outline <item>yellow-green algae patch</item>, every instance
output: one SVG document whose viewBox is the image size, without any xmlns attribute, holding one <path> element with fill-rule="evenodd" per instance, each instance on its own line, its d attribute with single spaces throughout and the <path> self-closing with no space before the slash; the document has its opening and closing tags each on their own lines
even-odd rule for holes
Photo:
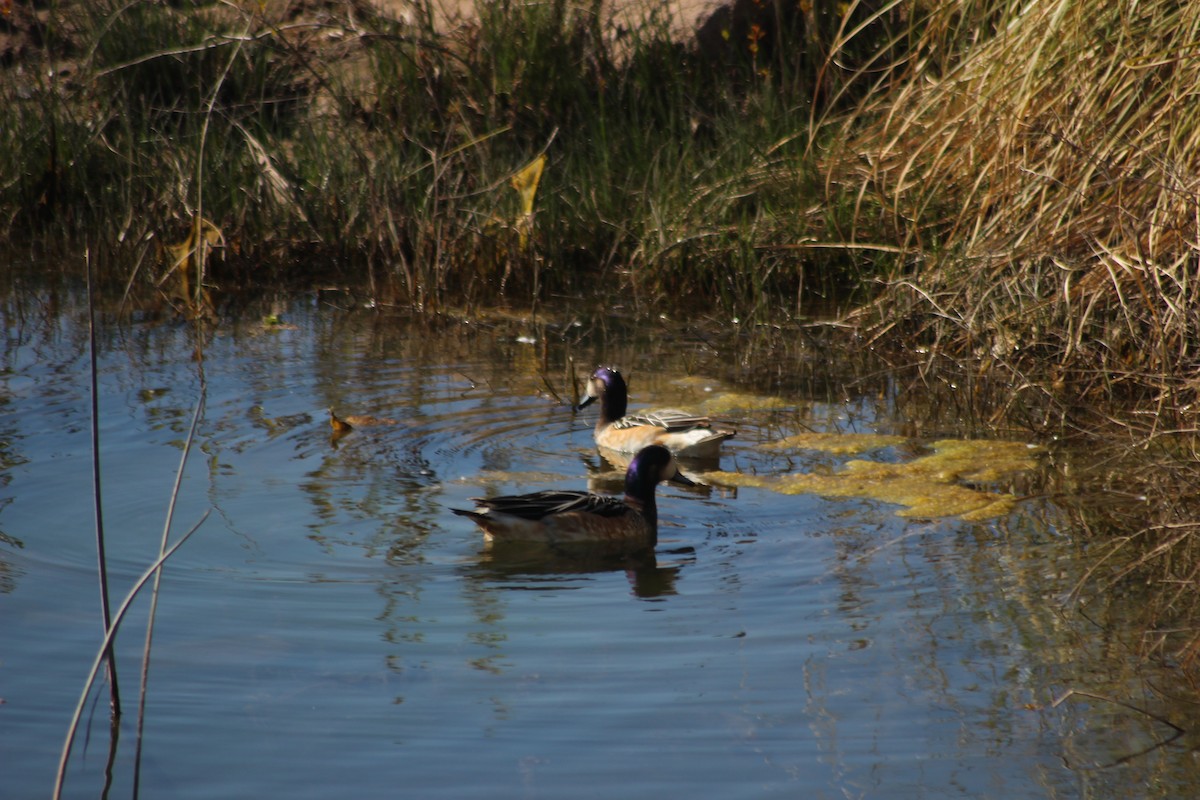
<svg viewBox="0 0 1200 800">
<path fill-rule="evenodd" d="M 702 404 L 705 413 L 713 415 L 724 414 L 734 411 L 762 411 L 779 410 L 794 407 L 794 403 L 790 403 L 778 397 L 763 396 L 734 392 L 724 392 L 705 400 Z"/>
<path fill-rule="evenodd" d="M 1014 495 L 977 490 L 964 485 L 958 481 L 987 482 L 1004 475 L 1036 468 L 1035 450 L 1023 443 L 988 441 L 946 440 L 932 444 L 933 452 L 910 462 L 897 464 L 857 460 L 849 461 L 841 472 L 825 474 L 810 473 L 775 475 L 752 475 L 724 472 L 705 473 L 705 478 L 715 484 L 759 487 L 786 494 L 816 494 L 832 497 L 864 497 L 905 506 L 897 514 L 907 517 L 935 517 L 956 516 L 969 521 L 991 519 L 1007 513 L 1017 501 Z"/>
<path fill-rule="evenodd" d="M 849 455 L 903 444 L 908 441 L 905 437 L 888 435 L 872 434 L 820 433 L 812 432 L 792 436 L 762 445 L 766 449 L 806 449 L 822 451 L 837 455 Z"/>
</svg>

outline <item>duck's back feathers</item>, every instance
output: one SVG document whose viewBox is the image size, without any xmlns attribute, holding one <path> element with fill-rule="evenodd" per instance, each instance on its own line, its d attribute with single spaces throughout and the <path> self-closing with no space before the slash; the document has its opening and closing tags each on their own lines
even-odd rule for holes
<svg viewBox="0 0 1200 800">
<path fill-rule="evenodd" d="M 709 418 L 675 410 L 661 410 L 652 412 L 626 416 L 608 425 L 596 427 L 595 438 L 599 445 L 621 452 L 634 452 L 651 444 L 658 444 L 666 447 L 679 456 L 706 459 L 719 457 L 721 444 L 736 434 L 733 430 L 713 428 Z"/>
<path fill-rule="evenodd" d="M 471 498 L 477 507 L 476 512 L 483 508 L 488 513 L 513 516 L 528 520 L 541 520 L 548 516 L 576 512 L 595 514 L 605 517 L 622 515 L 627 508 L 620 498 L 601 496 L 582 491 L 560 490 L 546 490 L 522 495 L 499 496 L 492 498 Z M 470 516 L 473 512 L 456 511 Z"/>
<path fill-rule="evenodd" d="M 629 414 L 613 422 L 612 427 L 621 429 L 647 425 L 657 427 L 669 432 L 676 432 L 690 430 L 700 427 L 707 428 L 711 427 L 711 420 L 706 416 L 690 414 L 684 411 L 675 409 L 661 409 L 635 414 Z"/>
</svg>

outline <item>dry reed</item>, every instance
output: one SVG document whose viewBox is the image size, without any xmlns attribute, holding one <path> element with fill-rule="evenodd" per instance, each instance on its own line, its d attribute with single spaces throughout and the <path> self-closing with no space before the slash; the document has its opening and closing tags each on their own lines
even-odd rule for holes
<svg viewBox="0 0 1200 800">
<path fill-rule="evenodd" d="M 1200 28 L 1200 6 L 1157 0 L 1135 5 L 1057 2 L 938 4 L 920 26 L 915 46 L 893 64 L 894 91 L 868 96 L 831 141 L 846 143 L 826 152 L 828 192 L 858 198 L 850 239 L 893 237 L 907 247 L 909 270 L 892 274 L 871 321 L 877 334 L 893 327 L 1003 370 L 1015 380 L 1076 402 L 1133 400 L 1157 412 L 1147 434 L 1161 430 L 1161 420 L 1188 427 L 1196 393 L 1188 377 L 1197 367 L 1200 217 L 1200 116 L 1195 87 L 1200 84 L 1200 61 L 1191 57 Z"/>
</svg>

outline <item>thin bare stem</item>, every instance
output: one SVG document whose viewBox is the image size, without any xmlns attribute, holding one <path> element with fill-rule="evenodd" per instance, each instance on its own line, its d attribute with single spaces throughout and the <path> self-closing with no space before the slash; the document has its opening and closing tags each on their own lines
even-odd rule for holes
<svg viewBox="0 0 1200 800">
<path fill-rule="evenodd" d="M 204 151 L 211 120 L 218 95 L 235 61 L 241 52 L 244 39 L 249 33 L 251 23 L 248 19 L 246 29 L 242 38 L 237 39 L 232 53 L 210 94 L 197 146 L 195 181 L 196 201 L 196 217 L 194 221 L 194 229 L 198 234 L 196 242 L 196 283 L 193 297 L 188 299 L 196 309 L 203 308 L 205 269 L 208 256 L 208 241 L 204 226 L 204 199 L 203 195 Z"/>
<path fill-rule="evenodd" d="M 199 520 L 173 545 L 154 562 L 138 579 L 125 597 L 114 615 L 112 624 L 98 650 L 74 712 L 61 755 L 52 796 L 55 800 L 61 798 L 67 764 L 89 691 L 104 660 L 106 651 L 110 648 L 123 619 L 140 589 L 154 576 L 161 565 L 182 546 L 207 518 L 211 510 L 206 510 Z"/>
<path fill-rule="evenodd" d="M 87 271 L 87 285 L 89 328 L 90 389 L 93 481 L 93 493 L 95 513 L 95 527 L 102 616 L 105 631 L 111 630 L 111 618 L 102 504 L 99 434 L 98 390 L 96 342 L 95 305 L 93 290 L 94 278 L 90 250 L 85 252 Z M 102 654 L 107 666 L 107 676 L 110 687 L 110 703 L 113 716 L 120 718 L 121 706 L 117 674 L 112 645 L 110 640 Z"/>
<path fill-rule="evenodd" d="M 1076 765 L 1080 770 L 1106 769 L 1128 763 L 1141 756 L 1170 744 L 1188 732 L 1163 716 L 1119 699 L 1081 690 L 1069 689 L 1050 704 L 1050 708 L 1057 708 L 1072 696 L 1083 697 L 1112 704 L 1144 716 L 1173 730 L 1172 734 L 1166 738 L 1154 742 L 1148 746 L 1106 763 L 1094 765 Z"/>
<path fill-rule="evenodd" d="M 136 800 L 139 796 L 140 774 L 150 654 L 162 572 L 161 567 L 154 570 L 154 577 L 143 652 L 138 705 L 132 797 Z M 197 425 L 202 416 L 206 398 L 206 389 L 202 377 L 200 398 L 196 406 L 183 450 L 169 502 L 160 545 L 160 562 L 167 550 L 170 530 L 186 464 L 195 436 Z"/>
</svg>

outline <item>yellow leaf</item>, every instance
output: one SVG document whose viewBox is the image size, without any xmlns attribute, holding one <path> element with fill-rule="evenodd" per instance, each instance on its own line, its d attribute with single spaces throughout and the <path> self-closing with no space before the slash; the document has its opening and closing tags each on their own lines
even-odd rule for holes
<svg viewBox="0 0 1200 800">
<path fill-rule="evenodd" d="M 224 241 L 222 232 L 210 221 L 202 217 L 198 217 L 193 220 L 188 237 L 181 243 L 177 245 L 168 245 L 167 249 L 173 257 L 172 269 L 177 268 L 193 256 L 200 260 L 199 251 L 202 238 L 206 249 L 222 245 Z"/>
<path fill-rule="evenodd" d="M 531 215 L 533 211 L 534 199 L 543 171 L 546 160 L 545 155 L 540 155 L 511 178 L 510 185 L 520 194 L 522 214 L 526 216 Z"/>
</svg>

